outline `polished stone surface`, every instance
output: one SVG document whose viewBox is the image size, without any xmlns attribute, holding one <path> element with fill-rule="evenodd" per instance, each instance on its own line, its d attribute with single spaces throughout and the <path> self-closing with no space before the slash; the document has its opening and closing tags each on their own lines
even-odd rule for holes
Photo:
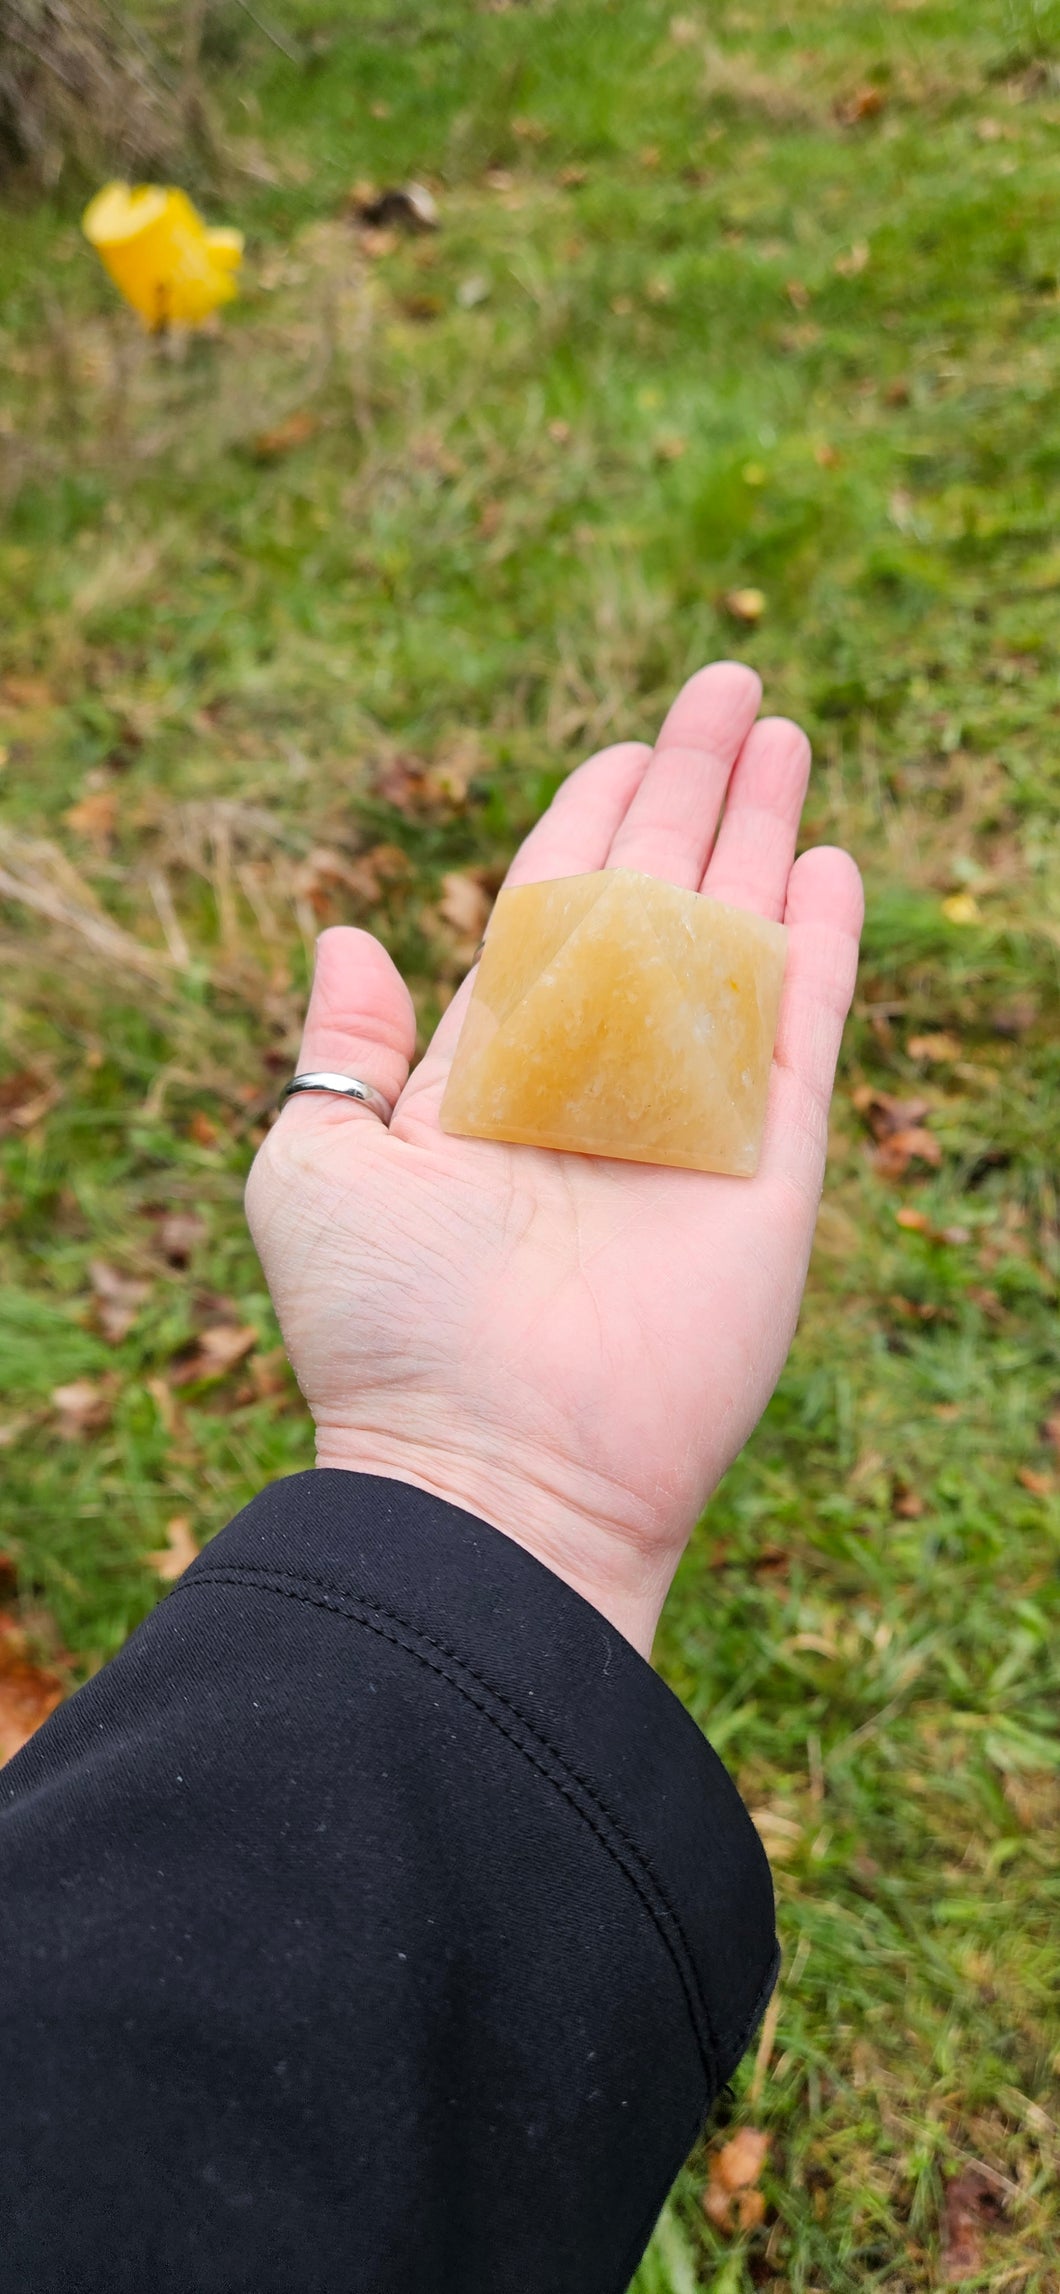
<svg viewBox="0 0 1060 2294">
<path fill-rule="evenodd" d="M 497 899 L 444 1097 L 440 1121 L 447 1132 L 583 1153 L 749 1176 L 757 1167 L 786 951 L 787 931 L 776 923 L 632 871 L 609 870 L 504 890 Z"/>
</svg>

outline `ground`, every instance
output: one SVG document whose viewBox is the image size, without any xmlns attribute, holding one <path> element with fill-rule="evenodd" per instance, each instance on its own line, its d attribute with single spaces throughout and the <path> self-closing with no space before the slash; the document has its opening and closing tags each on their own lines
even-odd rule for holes
<svg viewBox="0 0 1060 2294">
<path fill-rule="evenodd" d="M 77 231 L 84 183 L 10 197 L 0 238 L 0 939 L 0 1431 L 9 1644 L 64 1685 L 104 1662 L 164 1589 L 159 1552 L 175 1567 L 267 1478 L 308 1464 L 312 1446 L 241 1217 L 242 1180 L 296 1043 L 314 932 L 328 919 L 369 923 L 409 973 L 425 1036 L 460 975 L 513 844 L 578 757 L 616 736 L 650 736 L 676 683 L 705 658 L 738 652 L 762 672 L 769 707 L 804 719 L 817 752 L 806 837 L 849 843 L 868 882 L 866 953 L 839 1079 L 829 1177 L 802 1327 L 775 1403 L 694 1538 L 667 1611 L 656 1660 L 735 1770 L 775 1862 L 785 1963 L 777 2014 L 680 2184 L 637 2283 L 639 2293 L 914 2294 L 940 2283 L 1048 2294 L 1060 2263 L 1050 2172 L 1057 2144 L 1055 1551 L 1060 1520 L 1058 655 L 1060 418 L 1060 7 L 1052 0 L 834 5 L 364 0 L 355 12 L 276 0 L 268 20 L 217 0 L 202 57 L 220 152 L 189 166 L 188 187 L 249 237 L 242 296 L 211 339 L 162 346 L 141 336 Z M 741 2232 L 708 2220 L 700 2200 L 722 2144 L 747 2127 L 770 2136 Z M 363 191 L 416 178 L 436 197 L 439 231 L 357 223 Z"/>
</svg>

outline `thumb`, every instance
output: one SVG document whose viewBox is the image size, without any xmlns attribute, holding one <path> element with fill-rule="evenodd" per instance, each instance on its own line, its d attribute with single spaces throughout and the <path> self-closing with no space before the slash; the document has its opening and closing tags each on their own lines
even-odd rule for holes
<svg viewBox="0 0 1060 2294">
<path fill-rule="evenodd" d="M 368 932 L 347 926 L 326 930 L 317 942 L 315 971 L 298 1061 L 298 1072 L 333 1071 L 372 1085 L 393 1107 L 404 1088 L 415 1048 L 416 1020 L 410 993 L 383 945 Z M 300 1096 L 286 1104 L 288 1118 L 295 1107 L 321 1106 L 321 1099 Z M 360 1118 L 361 1112 L 354 1101 L 335 1102 L 350 1116 Z"/>
</svg>

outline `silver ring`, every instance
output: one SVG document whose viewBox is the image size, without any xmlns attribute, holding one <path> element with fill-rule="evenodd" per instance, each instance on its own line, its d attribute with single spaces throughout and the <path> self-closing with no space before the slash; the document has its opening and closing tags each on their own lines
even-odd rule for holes
<svg viewBox="0 0 1060 2294">
<path fill-rule="evenodd" d="M 335 1073 L 323 1071 L 299 1073 L 288 1082 L 281 1096 L 281 1106 L 292 1096 L 302 1093 L 323 1093 L 351 1099 L 366 1106 L 388 1127 L 393 1114 L 393 1107 L 374 1087 L 362 1080 Z"/>
</svg>

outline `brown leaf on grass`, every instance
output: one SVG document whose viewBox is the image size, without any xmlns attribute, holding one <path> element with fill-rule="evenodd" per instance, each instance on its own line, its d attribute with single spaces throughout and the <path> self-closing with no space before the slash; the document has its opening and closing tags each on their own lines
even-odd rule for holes
<svg viewBox="0 0 1060 2294">
<path fill-rule="evenodd" d="M 870 259 L 870 247 L 868 241 L 860 240 L 852 245 L 850 249 L 836 258 L 834 268 L 837 275 L 846 278 L 859 276 L 868 266 Z"/>
<path fill-rule="evenodd" d="M 196 1211 L 172 1211 L 164 1215 L 159 1222 L 157 1233 L 158 1246 L 163 1257 L 170 1266 L 181 1269 L 187 1266 L 194 1251 L 207 1234 L 206 1223 Z"/>
<path fill-rule="evenodd" d="M 12 1758 L 56 1708 L 63 1698 L 64 1684 L 59 1674 L 50 1668 L 36 1664 L 30 1655 L 27 1635 L 13 1618 L 0 1614 L 0 1765 Z"/>
<path fill-rule="evenodd" d="M 211 1118 L 202 1110 L 196 1110 L 191 1117 L 188 1126 L 189 1137 L 197 1145 L 204 1148 L 214 1148 L 220 1143 L 220 1133 Z"/>
<path fill-rule="evenodd" d="M 872 1086 L 863 1084 L 851 1095 L 854 1108 L 865 1117 L 868 1127 L 878 1144 L 873 1163 L 878 1175 L 888 1179 L 902 1178 L 915 1158 L 937 1169 L 942 1163 L 941 1145 L 926 1128 L 923 1119 L 930 1114 L 930 1103 L 925 1099 L 902 1100 Z"/>
<path fill-rule="evenodd" d="M 1002 2178 L 986 2166 L 976 2163 L 967 2167 L 947 2184 L 943 2197 L 940 2231 L 939 2275 L 941 2284 L 949 2284 L 978 2273 L 983 2267 L 983 2231 L 1004 2220 L 1006 2212 L 1006 2187 Z"/>
<path fill-rule="evenodd" d="M 267 462 L 278 459 L 293 451 L 316 435 L 319 428 L 319 418 L 306 408 L 292 413 L 275 426 L 258 434 L 253 441 L 253 453 L 259 461 Z"/>
<path fill-rule="evenodd" d="M 477 872 L 450 872 L 442 878 L 442 896 L 438 905 L 438 914 L 456 933 L 477 943 L 484 931 L 493 903 Z"/>
<path fill-rule="evenodd" d="M 197 1557 L 200 1550 L 193 1536 L 189 1519 L 183 1515 L 176 1515 L 166 1523 L 166 1545 L 161 1549 L 148 1553 L 145 1557 L 161 1579 L 168 1582 L 178 1580 Z"/>
<path fill-rule="evenodd" d="M 58 1432 L 64 1439 L 79 1440 L 105 1427 L 110 1422 L 116 1390 L 116 1380 L 109 1376 L 99 1381 L 79 1379 L 53 1389 L 51 1400 L 59 1418 Z"/>
<path fill-rule="evenodd" d="M 879 116 L 886 102 L 884 91 L 871 83 L 865 83 L 844 97 L 838 98 L 834 107 L 835 115 L 840 124 L 846 126 L 856 126 Z"/>
<path fill-rule="evenodd" d="M 28 1131 L 57 1104 L 62 1095 L 60 1086 L 45 1081 L 32 1070 L 20 1070 L 0 1080 L 0 1138 L 10 1131 Z"/>
<path fill-rule="evenodd" d="M 91 790 L 63 814 L 64 822 L 75 834 L 90 842 L 102 853 L 108 851 L 117 821 L 118 801 L 116 792 L 111 789 Z"/>
<path fill-rule="evenodd" d="M 1043 1430 L 1044 1437 L 1052 1446 L 1060 1460 L 1060 1408 L 1046 1419 Z"/>
<path fill-rule="evenodd" d="M 925 1501 L 918 1491 L 899 1477 L 895 1479 L 892 1507 L 893 1513 L 901 1519 L 914 1520 L 921 1518 L 925 1510 Z"/>
<path fill-rule="evenodd" d="M 1031 996 L 1014 997 L 1007 1005 L 995 1009 L 991 1016 L 991 1023 L 995 1032 L 1004 1038 L 1015 1039 L 1032 1029 L 1038 1014 L 1038 1006 Z"/>
<path fill-rule="evenodd" d="M 406 755 L 396 754 L 386 759 L 376 770 L 374 776 L 374 792 L 385 802 L 406 814 L 414 813 L 423 799 L 423 786 L 427 768 L 421 760 Z"/>
<path fill-rule="evenodd" d="M 193 1354 L 178 1365 L 171 1374 L 171 1385 L 178 1387 L 200 1380 L 221 1378 L 226 1375 L 251 1352 L 257 1342 L 258 1334 L 254 1326 L 221 1323 L 203 1332 Z"/>
<path fill-rule="evenodd" d="M 95 1300 L 95 1321 L 101 1333 L 110 1344 L 117 1345 L 124 1339 L 134 1322 L 141 1307 L 149 1295 L 151 1286 L 148 1282 L 126 1275 L 101 1259 L 90 1262 L 89 1273 Z"/>
<path fill-rule="evenodd" d="M 716 2227 L 726 2232 L 755 2228 L 765 2217 L 764 2195 L 756 2187 L 767 2157 L 770 2139 L 767 2133 L 745 2126 L 711 2157 L 708 2182 L 702 2198 L 704 2212 Z"/>
<path fill-rule="evenodd" d="M 1016 1477 L 1021 1486 L 1031 1494 L 1041 1497 L 1051 1496 L 1056 1487 L 1055 1477 L 1049 1472 L 1028 1467 L 1022 1467 L 1017 1470 Z"/>
<path fill-rule="evenodd" d="M 906 1204 L 895 1212 L 896 1224 L 904 1230 L 922 1233 L 931 1240 L 944 1242 L 953 1246 L 966 1245 L 972 1238 L 972 1231 L 964 1225 L 956 1224 L 939 1227 L 922 1211 Z"/>
<path fill-rule="evenodd" d="M 42 679 L 31 676 L 9 674 L 0 679 L 0 697 L 14 708 L 24 709 L 47 708 L 54 704 L 54 696 L 48 684 Z"/>
<path fill-rule="evenodd" d="M 921 1126 L 913 1126 L 890 1134 L 877 1149 L 873 1157 L 873 1166 L 878 1175 L 886 1179 L 898 1179 L 904 1177 L 912 1160 L 918 1160 L 934 1168 L 940 1167 L 942 1160 L 942 1147 L 931 1133 Z"/>
<path fill-rule="evenodd" d="M 940 1031 L 909 1037 L 906 1046 L 907 1055 L 913 1060 L 931 1063 L 949 1063 L 961 1057 L 963 1048 L 959 1038 L 950 1032 Z"/>
<path fill-rule="evenodd" d="M 903 1100 L 873 1086 L 866 1084 L 856 1088 L 852 1095 L 852 1103 L 856 1110 L 865 1117 L 868 1127 L 877 1141 L 883 1141 L 893 1134 L 919 1124 L 930 1111 L 930 1102 L 922 1098 Z"/>
</svg>

